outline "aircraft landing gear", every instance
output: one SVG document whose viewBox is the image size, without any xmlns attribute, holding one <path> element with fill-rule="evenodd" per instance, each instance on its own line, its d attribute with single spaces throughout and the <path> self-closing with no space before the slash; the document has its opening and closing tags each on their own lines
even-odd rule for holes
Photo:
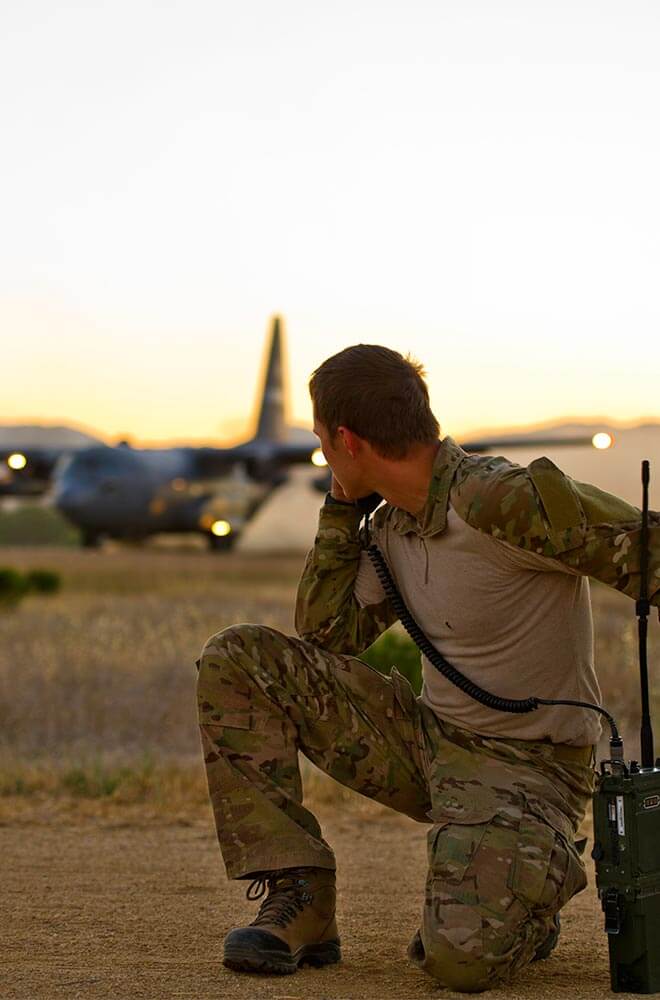
<svg viewBox="0 0 660 1000">
<path fill-rule="evenodd" d="M 100 533 L 90 530 L 83 530 L 81 537 L 81 544 L 84 548 L 93 549 L 98 549 L 101 544 L 102 537 Z"/>
<path fill-rule="evenodd" d="M 208 546 L 210 551 L 217 552 L 226 552 L 231 551 L 237 539 L 233 533 L 226 536 L 217 536 L 210 532 L 207 535 Z"/>
</svg>

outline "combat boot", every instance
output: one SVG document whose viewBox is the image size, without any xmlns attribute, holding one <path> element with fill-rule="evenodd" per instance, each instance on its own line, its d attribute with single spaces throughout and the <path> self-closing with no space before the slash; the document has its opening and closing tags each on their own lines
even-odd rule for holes
<svg viewBox="0 0 660 1000">
<path fill-rule="evenodd" d="M 550 927 L 546 938 L 537 949 L 531 961 L 545 960 L 549 956 L 556 947 L 558 942 L 561 929 L 560 914 L 555 914 L 550 923 Z"/>
<path fill-rule="evenodd" d="M 300 965 L 306 963 L 317 967 L 338 962 L 341 958 L 339 938 L 335 918 L 336 892 L 334 871 L 320 868 L 304 867 L 262 873 L 252 881 L 247 891 L 247 899 L 252 900 L 260 899 L 267 891 L 256 918 L 249 926 L 232 930 L 226 937 L 224 945 L 224 965 L 238 971 L 286 974 L 294 973 Z"/>
</svg>

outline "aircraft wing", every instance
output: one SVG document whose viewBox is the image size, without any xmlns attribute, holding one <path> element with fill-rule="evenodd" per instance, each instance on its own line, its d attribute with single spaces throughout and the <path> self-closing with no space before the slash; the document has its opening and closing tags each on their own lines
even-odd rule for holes
<svg viewBox="0 0 660 1000">
<path fill-rule="evenodd" d="M 602 450 L 611 447 L 613 443 L 613 437 L 604 431 L 597 434 L 589 436 L 582 435 L 535 437 L 530 435 L 496 436 L 461 443 L 461 447 L 468 453 L 490 453 L 500 449 L 506 451 L 517 448 L 536 448 L 574 446 L 591 446 Z M 314 488 L 324 493 L 329 491 L 331 487 L 331 474 L 329 470 L 321 473 L 313 482 Z"/>
<path fill-rule="evenodd" d="M 319 451 L 319 447 L 318 442 L 302 443 L 295 443 L 280 443 L 275 447 L 276 460 L 284 465 L 312 463 L 312 455 Z"/>
<path fill-rule="evenodd" d="M 587 446 L 599 448 L 606 448 L 612 446 L 613 438 L 604 432 L 595 435 L 551 436 L 514 435 L 508 436 L 495 436 L 461 443 L 461 447 L 466 451 L 472 453 L 487 453 L 497 449 L 561 447 L 568 446 Z M 311 460 L 313 455 L 319 451 L 318 444 L 278 444 L 274 446 L 274 453 L 282 464 L 304 463 Z"/>
<path fill-rule="evenodd" d="M 312 458 L 320 454 L 318 445 L 313 442 L 277 442 L 254 439 L 243 444 L 230 448 L 204 448 L 194 449 L 196 471 L 200 478 L 214 478 L 229 474 L 236 465 L 242 464 L 248 473 L 256 478 L 266 478 L 277 469 L 281 470 L 289 465 L 310 463 L 322 467 L 323 459 Z M 613 441 L 610 436 L 603 433 L 595 436 L 584 435 L 535 437 L 530 435 L 496 436 L 465 442 L 461 446 L 470 453 L 481 453 L 501 449 L 583 446 L 609 447 Z M 607 442 L 596 443 L 597 437 L 603 437 Z"/>
<path fill-rule="evenodd" d="M 461 443 L 461 447 L 466 451 L 472 453 L 487 453 L 497 449 L 506 449 L 522 447 L 527 448 L 535 448 L 574 446 L 591 446 L 599 448 L 610 447 L 613 442 L 612 436 L 601 432 L 597 435 L 536 437 L 528 435 L 505 436 L 482 439 Z M 595 439 L 602 435 L 610 440 L 606 443 L 597 443 Z"/>
<path fill-rule="evenodd" d="M 194 449 L 194 464 L 196 473 L 201 479 L 222 477 L 229 474 L 234 467 L 243 465 L 248 474 L 260 479 L 266 477 L 275 470 L 294 464 L 311 463 L 312 454 L 318 449 L 314 443 L 296 443 L 274 442 L 255 439 L 232 448 L 202 448 Z"/>
</svg>

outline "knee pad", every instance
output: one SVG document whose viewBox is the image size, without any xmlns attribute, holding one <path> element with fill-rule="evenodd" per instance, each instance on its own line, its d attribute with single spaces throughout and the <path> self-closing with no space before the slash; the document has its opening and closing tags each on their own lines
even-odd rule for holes
<svg viewBox="0 0 660 1000">
<path fill-rule="evenodd" d="M 487 955 L 475 940 L 470 951 L 464 951 L 440 934 L 431 942 L 423 943 L 424 958 L 418 964 L 444 988 L 467 993 L 481 992 L 495 988 L 508 980 L 515 967 L 515 961 L 509 961 L 506 954 L 498 956 Z"/>
<path fill-rule="evenodd" d="M 227 627 L 212 635 L 206 642 L 196 663 L 199 674 L 198 687 L 203 686 L 211 678 L 217 679 L 218 670 L 236 668 L 244 675 L 253 676 L 255 667 L 259 667 L 259 672 L 269 673 L 268 664 L 276 662 L 281 658 L 282 648 L 286 643 L 287 637 L 271 627 L 250 623 L 239 623 Z"/>
</svg>

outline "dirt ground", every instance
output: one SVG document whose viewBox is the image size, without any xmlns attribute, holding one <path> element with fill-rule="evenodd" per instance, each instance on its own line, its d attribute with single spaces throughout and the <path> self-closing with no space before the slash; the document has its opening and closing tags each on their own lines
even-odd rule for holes
<svg viewBox="0 0 660 1000">
<path fill-rule="evenodd" d="M 0 938 L 2 945 L 0 996 L 5 1000 L 183 999 L 188 1000 L 308 1000 L 403 1000 L 430 996 L 457 997 L 461 995 L 442 990 L 405 960 L 406 945 L 417 925 L 425 872 L 425 829 L 415 822 L 380 809 L 371 816 L 320 805 L 316 810 L 339 861 L 339 919 L 343 945 L 343 963 L 321 970 L 304 969 L 293 976 L 266 978 L 228 972 L 220 962 L 222 940 L 229 928 L 251 920 L 256 908 L 244 899 L 246 883 L 226 881 L 209 814 L 169 823 L 139 812 L 113 811 L 104 817 L 49 816 L 47 804 L 39 816 L 17 813 L 0 824 L 0 853 L 3 868 L 0 907 Z M 510 987 L 493 993 L 514 1000 L 569 997 L 575 1000 L 599 1000 L 609 994 L 606 940 L 592 878 L 590 888 L 564 909 L 561 943 L 550 958 L 531 967 Z"/>
<path fill-rule="evenodd" d="M 301 557 L 230 554 L 219 561 L 205 552 L 115 550 L 95 552 L 35 548 L 3 550 L 6 562 L 24 570 L 42 566 L 62 574 L 62 591 L 49 598 L 29 597 L 0 622 L 0 1000 L 168 1000 L 175 997 L 190 1000 L 391 1000 L 450 995 L 405 961 L 406 947 L 419 922 L 425 875 L 425 829 L 310 772 L 305 791 L 339 859 L 339 915 L 344 957 L 341 965 L 276 979 L 233 974 L 221 966 L 222 941 L 229 928 L 251 921 L 257 908 L 244 899 L 246 884 L 226 882 L 210 813 L 196 725 L 194 658 L 209 635 L 232 622 L 255 621 L 289 632 Z M 602 915 L 592 887 L 564 910 L 562 941 L 551 959 L 533 966 L 498 996 L 522 1000 L 552 999 L 597 1000 L 611 995 Z M 606 704 L 615 707 L 633 757 L 639 728 L 635 620 L 626 597 L 594 587 L 597 661 Z M 658 662 L 660 629 L 650 635 L 649 663 Z"/>
</svg>

